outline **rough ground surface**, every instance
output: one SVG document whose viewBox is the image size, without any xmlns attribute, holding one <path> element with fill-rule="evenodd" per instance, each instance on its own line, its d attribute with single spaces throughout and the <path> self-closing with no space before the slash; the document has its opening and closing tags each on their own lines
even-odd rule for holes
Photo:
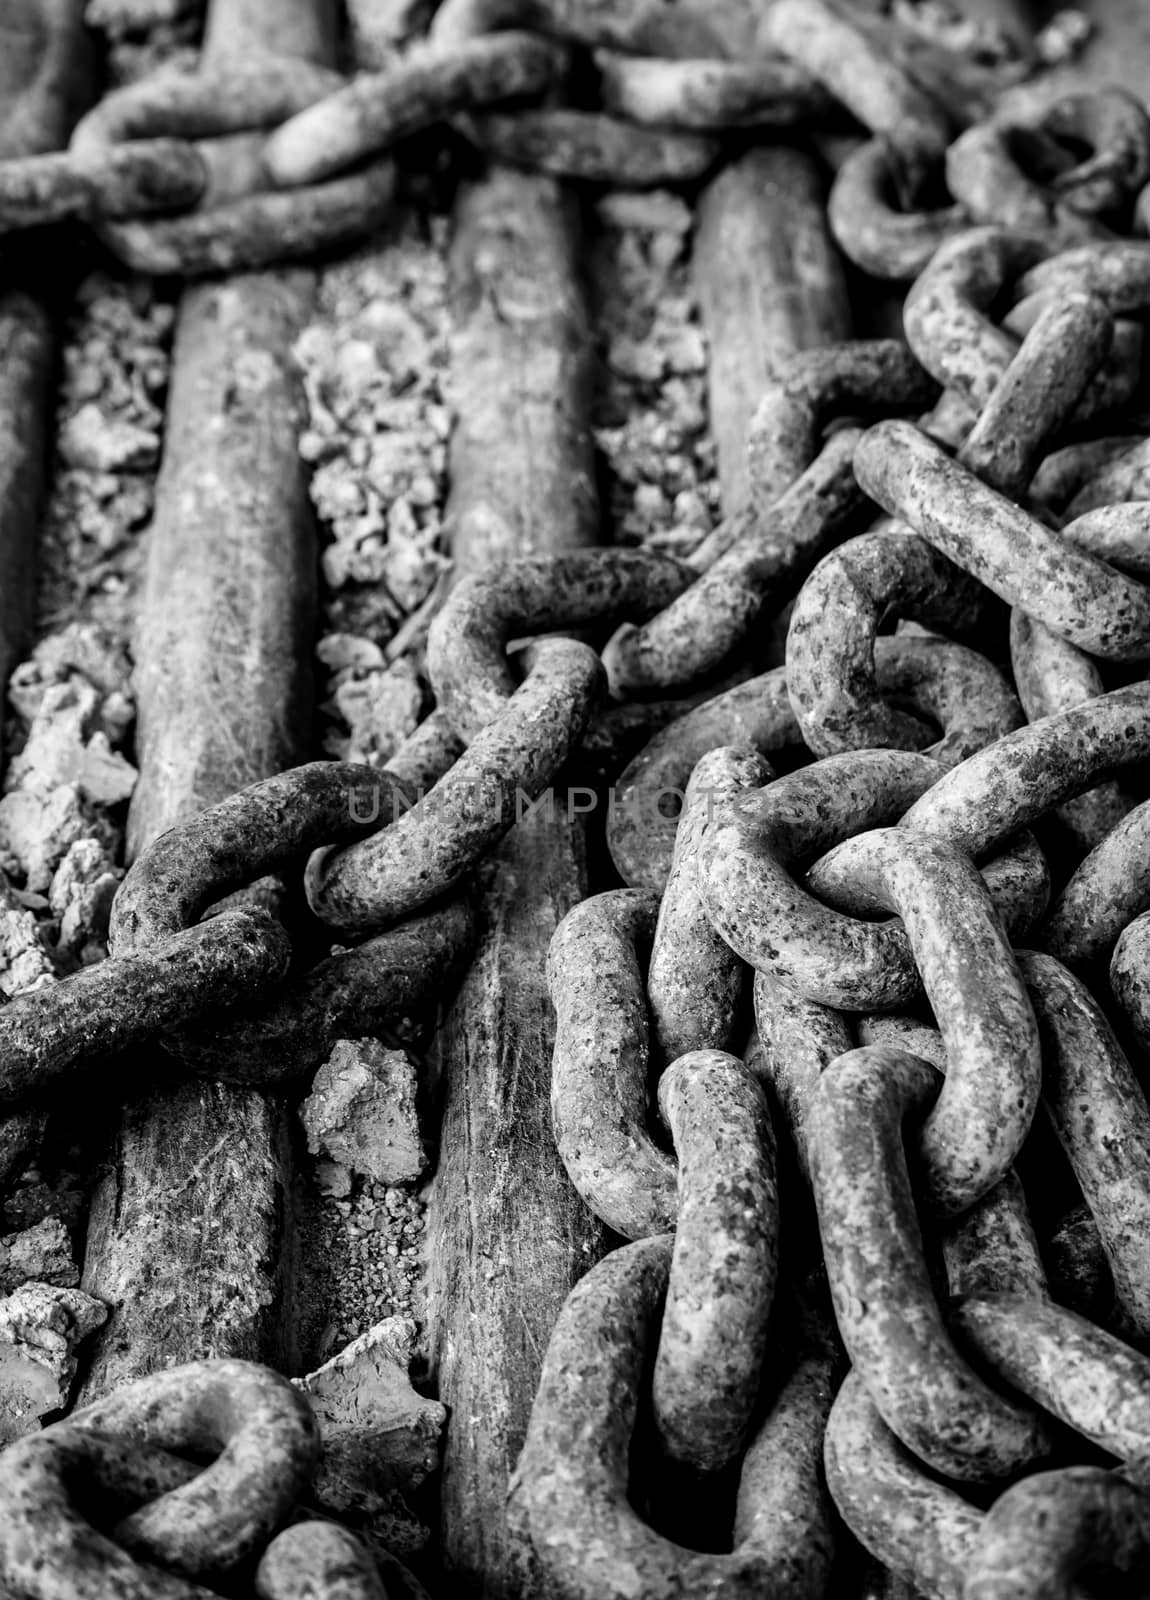
<svg viewBox="0 0 1150 1600">
<path fill-rule="evenodd" d="M 317 1359 L 325 1359 L 387 1317 L 399 1315 L 422 1320 L 423 1298 L 421 1267 L 426 1205 L 422 1194 L 412 1186 L 396 1187 L 359 1179 L 346 1197 L 326 1197 L 315 1208 L 305 1248 L 314 1270 L 313 1295 L 326 1309 L 326 1320 L 317 1339 Z"/>
<path fill-rule="evenodd" d="M 595 435 L 608 488 L 604 500 L 619 543 L 647 544 L 682 555 L 691 552 L 719 518 L 719 498 L 714 445 L 708 430 L 706 390 L 707 345 L 688 273 L 692 219 L 685 201 L 665 190 L 646 194 L 611 194 L 598 203 L 591 265 L 593 316 L 601 338 L 601 380 L 596 402 Z"/>
<path fill-rule="evenodd" d="M 445 216 L 422 221 L 406 208 L 388 237 L 329 268 L 322 276 L 315 319 L 297 343 L 309 414 L 299 448 L 313 470 L 312 496 L 321 531 L 322 622 L 317 648 L 317 755 L 383 765 L 431 707 L 422 658 L 425 635 L 448 563 L 443 551 L 446 449 L 453 418 L 446 381 L 448 324 Z M 321 1157 L 311 1175 L 303 1216 L 304 1293 L 325 1311 L 316 1333 L 316 1356 L 322 1360 L 388 1316 L 422 1317 L 421 1255 L 425 1205 L 413 1183 L 389 1186 Z"/>
<path fill-rule="evenodd" d="M 446 453 L 452 418 L 445 382 L 448 357 L 444 220 L 435 218 L 428 233 L 407 212 L 390 240 L 332 267 L 322 278 L 318 317 L 297 342 L 310 418 L 300 441 L 303 457 L 313 466 L 312 497 L 323 529 L 324 627 L 317 649 L 323 722 L 319 734 L 323 754 L 382 765 L 417 724 L 428 703 L 419 650 L 439 584 L 448 564 L 442 548 Z"/>
</svg>

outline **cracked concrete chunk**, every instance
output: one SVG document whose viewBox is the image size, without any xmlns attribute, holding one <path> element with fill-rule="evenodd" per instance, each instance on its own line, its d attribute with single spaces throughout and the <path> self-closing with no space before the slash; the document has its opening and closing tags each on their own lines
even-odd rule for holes
<svg viewBox="0 0 1150 1600">
<path fill-rule="evenodd" d="M 155 465 L 159 458 L 160 442 L 158 433 L 121 418 L 106 415 L 98 404 L 89 401 L 65 422 L 60 434 L 59 447 L 61 458 L 68 466 L 103 473 L 144 470 Z"/>
<path fill-rule="evenodd" d="M 321 1193 L 331 1198 L 345 1198 L 351 1193 L 352 1183 L 352 1175 L 348 1168 L 336 1162 L 320 1161 L 316 1168 L 316 1182 Z"/>
<path fill-rule="evenodd" d="M 411 661 L 400 659 L 385 671 L 372 671 L 360 678 L 347 680 L 339 684 L 333 698 L 334 706 L 349 727 L 350 734 L 343 760 L 379 765 L 388 760 L 418 725 L 423 699 L 423 691 Z"/>
<path fill-rule="evenodd" d="M 11 764 L 4 783 L 7 790 L 24 789 L 44 796 L 63 784 L 74 783 L 85 797 L 101 805 L 113 805 L 130 797 L 136 781 L 136 769 L 111 747 L 106 731 L 99 726 L 100 698 L 97 689 L 77 677 L 68 682 L 49 686 L 44 692 L 23 748 Z"/>
<path fill-rule="evenodd" d="M 368 1330 L 317 1371 L 293 1382 L 310 1397 L 323 1437 L 323 1457 L 314 1488 L 321 1506 L 335 1512 L 364 1508 L 369 1498 L 385 1496 L 392 1490 L 417 1487 L 438 1465 L 441 1434 L 447 1411 L 441 1403 L 420 1396 L 411 1385 L 408 1375 L 417 1326 L 411 1318 L 391 1317 Z"/>
<path fill-rule="evenodd" d="M 386 665 L 383 652 L 374 641 L 343 632 L 334 632 L 320 639 L 316 648 L 316 655 L 320 662 L 331 671 L 383 669 Z"/>
<path fill-rule="evenodd" d="M 0 1291 L 7 1293 L 31 1281 L 65 1287 L 75 1286 L 79 1280 L 79 1270 L 74 1261 L 67 1229 L 58 1217 L 45 1217 L 32 1228 L 0 1238 Z"/>
<path fill-rule="evenodd" d="M 25 1284 L 0 1301 L 0 1446 L 37 1429 L 41 1417 L 65 1407 L 76 1374 L 76 1348 L 108 1319 L 108 1308 L 101 1302 L 75 1288 L 32 1281 Z"/>
<path fill-rule="evenodd" d="M 0 899 L 0 992 L 10 996 L 38 986 L 42 979 L 55 980 L 55 969 L 50 954 L 41 937 L 38 922 L 33 910 L 14 903 L 5 904 Z"/>
<path fill-rule="evenodd" d="M 76 784 L 66 782 L 44 797 L 27 790 L 18 790 L 0 798 L 0 865 L 23 878 L 27 889 L 42 893 L 48 890 L 55 872 L 71 845 L 88 834 L 92 825 Z"/>
<path fill-rule="evenodd" d="M 53 876 L 48 895 L 51 911 L 60 918 L 59 945 L 70 951 L 76 951 L 92 941 L 102 944 L 106 940 L 111 904 L 124 873 L 112 865 L 110 857 L 101 840 L 87 837 L 72 844 Z"/>
<path fill-rule="evenodd" d="M 316 1073 L 311 1092 L 300 1111 L 309 1151 L 380 1183 L 393 1184 L 414 1181 L 428 1165 L 421 1143 L 416 1108 L 416 1066 L 405 1051 L 388 1049 L 372 1038 L 338 1041 L 326 1063 Z"/>
</svg>

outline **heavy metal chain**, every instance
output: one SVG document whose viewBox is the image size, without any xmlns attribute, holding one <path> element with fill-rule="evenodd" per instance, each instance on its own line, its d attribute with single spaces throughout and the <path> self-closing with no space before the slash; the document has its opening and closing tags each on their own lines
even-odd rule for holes
<svg viewBox="0 0 1150 1600">
<path fill-rule="evenodd" d="M 1008 115 L 896 29 L 827 0 L 773 0 L 751 62 L 713 59 L 658 6 L 447 0 L 425 44 L 354 80 L 297 61 L 153 78 L 109 96 L 79 124 L 69 151 L 0 163 L 0 230 L 81 218 L 135 271 L 186 277 L 243 270 L 347 246 L 389 214 L 399 141 L 443 121 L 493 158 L 615 187 L 693 182 L 758 129 L 852 119 L 869 137 L 838 169 L 828 215 L 841 249 L 870 275 L 906 284 L 905 343 L 865 341 L 792 358 L 762 397 L 747 444 L 754 496 L 689 562 L 633 549 L 516 560 L 454 588 L 427 642 L 437 711 L 384 769 L 316 762 L 255 784 L 163 835 L 140 855 L 116 894 L 108 962 L 9 1003 L 0 1014 L 0 1102 L 14 1110 L 137 1041 L 158 1035 L 185 1072 L 269 1085 L 306 1076 L 349 1028 L 376 1030 L 429 1004 L 467 957 L 473 932 L 468 875 L 606 723 L 605 703 L 695 689 L 740 666 L 756 673 L 701 700 L 657 734 L 614 783 L 607 842 L 623 885 L 572 910 L 551 944 L 554 1133 L 563 1164 L 583 1200 L 624 1240 L 574 1291 L 556 1326 L 510 1498 L 514 1527 L 567 1600 L 830 1594 L 842 1521 L 864 1547 L 923 1595 L 969 1600 L 1072 1594 L 1080 1577 L 1136 1587 L 1150 1557 L 1150 1115 L 1135 1052 L 1150 1045 L 1150 808 L 1136 788 L 1150 749 L 1149 453 L 1127 420 L 1140 399 L 1150 244 L 1119 236 L 1150 222 L 1150 116 L 1119 90 L 1069 96 L 1033 116 Z M 374 1564 L 349 1533 L 306 1514 L 319 1439 L 304 1398 L 266 1369 L 228 1360 L 153 1375 L 0 1454 L 0 1581 L 20 1596 L 201 1596 L 248 1579 L 267 1598 L 382 1596 Z M 308 969 L 271 913 L 220 903 L 269 872 L 297 876 L 314 916 L 351 946 Z M 1076 1304 L 1047 1280 L 1050 1237 L 1070 1218 L 1106 1273 L 1101 1303 Z M 724 1551 L 676 1542 L 667 1508 L 737 1476 Z M 761 625 L 793 601 L 784 664 L 762 672 Z M 602 109 L 563 104 L 574 66 L 592 52 Z M 1045 1194 L 1034 1171 L 1052 1148 L 1065 1156 Z"/>
</svg>

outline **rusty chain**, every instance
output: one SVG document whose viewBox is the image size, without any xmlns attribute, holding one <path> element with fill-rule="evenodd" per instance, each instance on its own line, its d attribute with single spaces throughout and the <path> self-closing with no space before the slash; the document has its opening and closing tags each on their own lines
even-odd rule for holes
<svg viewBox="0 0 1150 1600">
<path fill-rule="evenodd" d="M 765 10 L 753 61 L 709 60 L 706 29 L 670 22 L 639 6 L 581 8 L 552 0 L 449 1 L 438 9 L 427 42 L 413 45 L 383 69 L 345 79 L 330 69 L 287 59 L 205 72 L 162 72 L 107 97 L 76 129 L 69 151 L 0 162 L 0 234 L 76 217 L 90 223 L 129 267 L 148 274 L 188 276 L 231 272 L 337 248 L 372 232 L 392 207 L 395 147 L 414 134 L 443 123 L 497 159 L 585 181 L 637 187 L 693 182 L 710 171 L 746 132 L 846 117 L 872 135 L 841 165 L 829 201 L 830 223 L 844 252 L 870 273 L 905 280 L 917 276 L 937 247 L 978 221 L 1030 232 L 1054 248 L 1117 235 L 1113 227 L 1150 191 L 1150 118 L 1135 98 L 1115 89 L 1069 95 L 1029 117 L 986 114 L 985 98 L 958 93 L 959 64 L 931 63 L 910 33 L 854 17 L 836 0 L 776 0 Z M 577 54 L 593 57 L 603 109 L 587 110 L 559 104 Z"/>
<path fill-rule="evenodd" d="M 510 1495 L 513 1524 L 565 1598 L 829 1594 L 842 1528 L 921 1594 L 979 1600 L 1075 1593 L 1078 1580 L 1131 1584 L 1149 1558 L 1150 1118 L 1138 1057 L 1150 1047 L 1150 810 L 1138 785 L 1150 751 L 1150 456 L 1122 422 L 1140 394 L 1150 243 L 1122 237 L 1150 215 L 1150 116 L 1132 96 L 1103 88 L 1026 115 L 965 103 L 835 0 L 773 0 L 751 61 L 718 60 L 655 11 L 517 0 L 447 0 L 425 44 L 354 80 L 301 63 L 157 77 L 108 97 L 79 124 L 68 152 L 0 161 L 0 232 L 81 219 L 135 271 L 185 277 L 232 272 L 348 246 L 389 215 L 399 142 L 441 122 L 494 159 L 616 187 L 695 183 L 756 130 L 851 118 L 867 136 L 837 170 L 828 216 L 841 250 L 869 275 L 906 283 L 906 341 L 854 342 L 791 359 L 763 395 L 747 443 L 754 498 L 693 563 L 633 550 L 518 560 L 457 586 L 433 623 L 427 653 L 437 712 L 384 770 L 317 762 L 256 784 L 165 834 L 139 856 L 116 895 L 109 961 L 3 1007 L 0 1102 L 19 1107 L 140 1040 L 159 1036 L 181 1071 L 269 1085 L 305 1076 L 350 1024 L 367 1031 L 427 1008 L 467 957 L 473 932 L 468 876 L 522 815 L 562 781 L 606 703 L 695 688 L 738 662 L 757 674 L 685 711 L 615 777 L 606 835 L 623 886 L 576 906 L 554 936 L 547 975 L 557 1020 L 552 1080 L 554 1138 L 578 1194 L 625 1241 L 579 1283 L 556 1325 Z M 155 1375 L 0 1453 L 0 1579 L 25 1600 L 204 1595 L 249 1575 L 259 1596 L 384 1596 L 376 1565 L 353 1536 L 305 1509 L 319 1442 L 306 1400 L 267 1370 L 225 1361 Z M 296 878 L 320 924 L 357 943 L 307 969 L 275 916 L 225 899 L 269 873 Z M 684 1481 L 737 1475 L 726 1549 L 677 1544 L 659 1495 Z M 1105 1286 L 1087 1305 L 1047 1281 L 1055 1240 L 1073 1227 L 1104 1265 Z M 793 601 L 784 665 L 762 671 L 760 625 Z M 579 53 L 595 62 L 601 109 L 562 103 Z M 1064 1159 L 1047 1194 L 1036 1177 L 1050 1148 Z"/>
</svg>

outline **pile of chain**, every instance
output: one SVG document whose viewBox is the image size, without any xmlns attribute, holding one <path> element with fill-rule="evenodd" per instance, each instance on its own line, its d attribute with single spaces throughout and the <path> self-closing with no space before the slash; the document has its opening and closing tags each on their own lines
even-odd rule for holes
<svg viewBox="0 0 1150 1600">
<path fill-rule="evenodd" d="M 428 40 L 412 45 L 384 68 L 346 80 L 330 68 L 287 57 L 203 70 L 167 67 L 107 96 L 77 125 L 68 150 L 0 163 L 0 236 L 74 218 L 91 224 L 120 261 L 143 274 L 186 277 L 233 272 L 338 250 L 375 233 L 394 203 L 396 146 L 442 124 L 494 159 L 574 180 L 625 188 L 684 184 L 704 178 L 758 133 L 804 126 L 848 131 L 859 124 L 875 136 L 840 173 L 830 211 L 836 235 L 851 258 L 882 276 L 912 276 L 936 244 L 973 220 L 1036 226 L 1065 241 L 1109 236 L 1102 218 L 1135 184 L 1139 148 L 1135 112 L 1121 95 L 1072 101 L 1024 131 L 989 120 L 951 146 L 952 137 L 988 112 L 995 87 L 1026 67 L 979 68 L 906 26 L 874 14 L 850 16 L 832 0 L 774 0 L 764 11 L 755 60 L 725 61 L 702 18 L 646 0 L 585 7 L 574 0 L 450 0 L 436 11 Z M 1065 152 L 1075 140 L 1098 150 L 1084 172 Z M 948 183 L 954 200 L 935 204 Z"/>
<path fill-rule="evenodd" d="M 747 444 L 756 497 L 685 562 L 648 549 L 523 559 L 457 585 L 432 624 L 426 655 L 437 708 L 384 769 L 318 762 L 252 785 L 144 849 L 115 896 L 108 960 L 0 1011 L 0 1102 L 13 1116 L 142 1039 L 159 1037 L 186 1073 L 269 1086 L 306 1077 L 348 1028 L 372 1033 L 438 999 L 470 949 L 469 874 L 529 806 L 561 786 L 582 746 L 609 747 L 612 705 L 693 698 L 614 782 L 607 840 L 624 887 L 589 899 L 566 918 L 552 944 L 554 1134 L 573 1185 L 623 1244 L 578 1285 L 556 1326 L 511 1497 L 516 1529 L 566 1599 L 832 1593 L 846 1528 L 916 1594 L 970 1600 L 1149 1591 L 1150 1110 L 1134 1063 L 1150 1041 L 1150 810 L 1138 787 L 1150 750 L 1150 454 L 1140 417 L 1150 261 L 1150 115 L 1118 89 L 1075 94 L 1029 114 L 994 111 L 991 83 L 910 31 L 822 0 L 772 0 L 751 61 L 714 59 L 705 27 L 659 5 L 447 0 L 426 44 L 353 81 L 297 61 L 158 75 L 108 96 L 79 123 L 69 151 L 0 163 L 0 230 L 82 218 L 132 270 L 183 277 L 230 272 L 336 249 L 377 229 L 393 202 L 394 144 L 442 121 L 494 159 L 615 187 L 696 182 L 763 128 L 861 126 L 871 135 L 838 168 L 828 214 L 842 251 L 870 276 L 907 284 L 904 343 L 864 340 L 792 358 L 763 397 Z M 20 1597 L 239 1593 L 379 1598 L 380 1578 L 340 1529 L 289 1526 L 315 1461 L 314 1426 L 295 1390 L 263 1369 L 218 1362 L 154 1376 L 0 1455 L 0 1585 Z M 316 919 L 347 945 L 310 967 L 270 909 L 224 898 L 272 873 L 297 880 Z M 793 601 L 784 664 L 761 672 L 764 625 Z"/>
<path fill-rule="evenodd" d="M 193 1363 L 156 1373 L 7 1448 L 0 1477 L 0 1562 L 8 1595 L 42 1594 L 77 1600 L 198 1600 L 232 1589 L 238 1572 L 259 1600 L 427 1600 L 425 1591 L 395 1558 L 381 1558 L 343 1527 L 308 1510 L 309 1491 L 322 1453 L 321 1433 L 308 1398 L 285 1379 L 264 1366 L 236 1359 Z"/>
</svg>

